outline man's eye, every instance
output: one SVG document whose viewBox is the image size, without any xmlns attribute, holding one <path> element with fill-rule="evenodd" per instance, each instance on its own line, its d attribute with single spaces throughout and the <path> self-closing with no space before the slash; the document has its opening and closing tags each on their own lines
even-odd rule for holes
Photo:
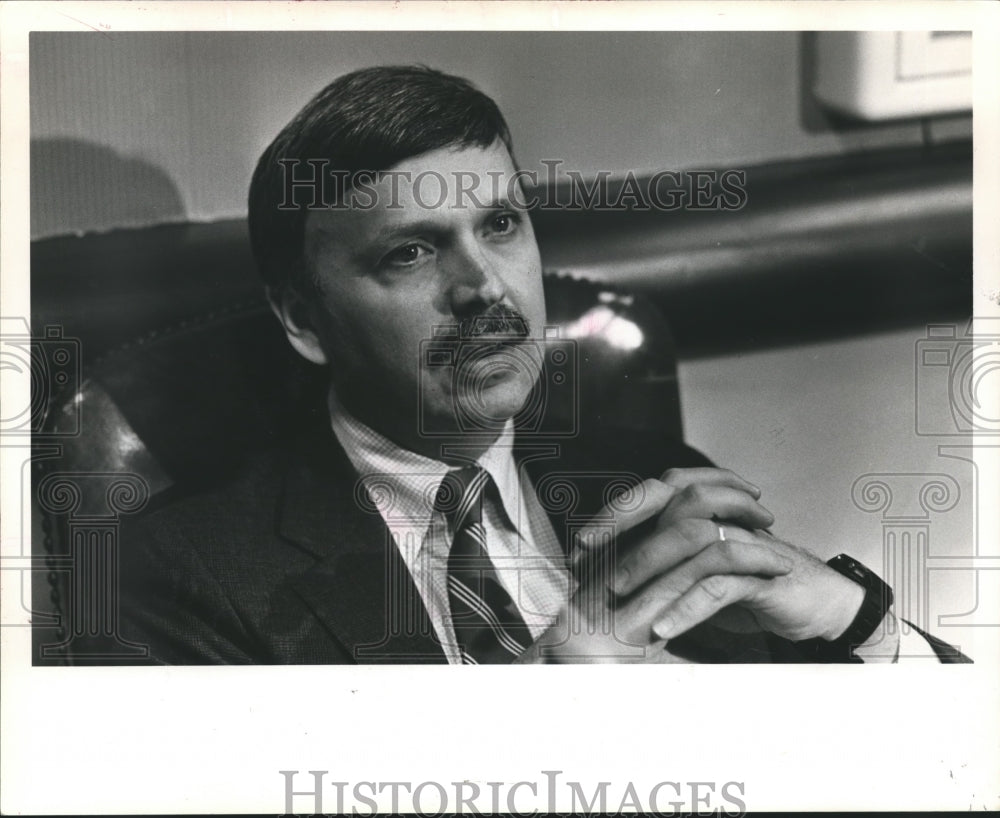
<svg viewBox="0 0 1000 818">
<path fill-rule="evenodd" d="M 408 244 L 389 253 L 384 259 L 384 263 L 395 266 L 410 266 L 415 264 L 421 260 L 429 251 L 421 245 L 417 244 Z"/>
<path fill-rule="evenodd" d="M 519 223 L 519 219 L 514 213 L 501 213 L 493 218 L 490 225 L 491 229 L 495 234 L 504 235 L 514 232 L 517 228 Z"/>
</svg>

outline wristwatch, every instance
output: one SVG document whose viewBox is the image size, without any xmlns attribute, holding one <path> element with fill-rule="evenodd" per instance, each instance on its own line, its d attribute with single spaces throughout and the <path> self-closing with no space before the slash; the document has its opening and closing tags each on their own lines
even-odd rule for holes
<svg viewBox="0 0 1000 818">
<path fill-rule="evenodd" d="M 840 554 L 827 562 L 828 566 L 863 587 L 865 595 L 858 613 L 844 632 L 836 640 L 810 639 L 795 644 L 804 652 L 806 661 L 833 663 L 843 662 L 856 663 L 863 661 L 854 654 L 854 648 L 864 644 L 876 631 L 893 603 L 893 590 L 876 574 L 860 562 L 845 554 Z"/>
</svg>

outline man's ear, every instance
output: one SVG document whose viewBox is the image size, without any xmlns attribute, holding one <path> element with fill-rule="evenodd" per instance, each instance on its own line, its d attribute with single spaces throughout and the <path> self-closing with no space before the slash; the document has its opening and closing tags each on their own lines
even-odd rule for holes
<svg viewBox="0 0 1000 818">
<path fill-rule="evenodd" d="M 267 287 L 266 294 L 272 310 L 284 328 L 287 338 L 295 350 L 309 361 L 316 364 L 324 365 L 329 361 L 322 346 L 312 315 L 311 305 L 292 287 L 286 286 L 277 288 Z"/>
</svg>

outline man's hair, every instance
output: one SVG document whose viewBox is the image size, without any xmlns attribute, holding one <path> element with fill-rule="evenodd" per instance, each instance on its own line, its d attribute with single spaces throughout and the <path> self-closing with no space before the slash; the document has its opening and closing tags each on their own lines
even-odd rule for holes
<svg viewBox="0 0 1000 818">
<path fill-rule="evenodd" d="M 315 167 L 304 163 L 313 159 L 329 163 L 319 167 L 332 191 L 337 187 L 330 170 L 349 181 L 359 175 L 384 171 L 410 157 L 448 146 L 489 146 L 499 139 L 513 153 L 508 126 L 495 102 L 467 80 L 422 66 L 388 66 L 362 69 L 340 77 L 324 88 L 285 126 L 259 159 L 251 182 L 248 200 L 248 222 L 252 249 L 260 273 L 268 286 L 279 289 L 290 284 L 309 288 L 312 282 L 304 260 L 304 228 L 308 211 L 306 206 L 278 208 L 285 200 L 288 174 L 295 168 L 295 179 L 311 178 Z M 313 192 L 297 189 L 300 199 L 311 203 Z"/>
</svg>

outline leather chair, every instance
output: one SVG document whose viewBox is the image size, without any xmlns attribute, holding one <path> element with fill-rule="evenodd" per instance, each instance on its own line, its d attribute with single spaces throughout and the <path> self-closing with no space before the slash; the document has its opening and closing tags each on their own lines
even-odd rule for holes
<svg viewBox="0 0 1000 818">
<path fill-rule="evenodd" d="M 140 652 L 115 636 L 117 531 L 121 514 L 140 514 L 176 496 L 206 488 L 234 472 L 249 452 L 278 443 L 284 434 L 324 410 L 324 373 L 295 355 L 263 300 L 241 225 L 226 222 L 213 225 L 182 225 L 37 241 L 32 256 L 33 333 L 48 338 L 33 345 L 40 364 L 33 392 L 40 410 L 35 418 L 33 496 L 36 566 L 48 568 L 47 584 L 36 571 L 34 662 L 42 664 L 96 660 Z M 600 424 L 611 418 L 634 429 L 652 429 L 679 440 L 682 432 L 675 353 L 670 331 L 657 309 L 642 297 L 565 276 L 545 275 L 549 322 L 575 351 L 579 390 L 552 389 L 563 423 Z M 45 353 L 57 339 L 70 354 L 79 354 L 79 378 L 71 376 L 61 391 L 52 380 Z"/>
</svg>

